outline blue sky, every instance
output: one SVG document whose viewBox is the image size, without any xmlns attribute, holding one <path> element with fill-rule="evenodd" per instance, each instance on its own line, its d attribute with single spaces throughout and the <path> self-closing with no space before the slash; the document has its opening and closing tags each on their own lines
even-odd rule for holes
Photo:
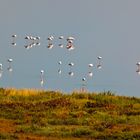
<svg viewBox="0 0 140 140">
<path fill-rule="evenodd" d="M 111 90 L 122 95 L 139 96 L 139 89 L 140 77 L 136 72 L 136 62 L 140 60 L 140 38 L 140 15 L 139 17 L 140 9 L 139 10 L 140 0 L 90 0 L 68 0 L 70 1 L 62 0 L 57 1 L 55 0 L 26 0 L 22 1 L 16 0 L 9 1 L 9 0 L 0 1 L 0 24 L 1 30 L 0 35 L 1 39 L 0 56 L 0 63 L 2 63 L 4 69 L 2 78 L 0 80 L 0 85 L 6 87 L 29 88 L 40 88 L 39 79 L 40 70 L 44 69 L 46 78 L 44 88 L 47 89 L 55 89 L 67 91 L 71 91 L 75 89 L 79 89 L 81 86 L 81 80 L 88 70 L 88 64 L 93 63 L 96 67 L 97 61 L 97 56 L 102 56 L 102 69 L 93 68 L 94 74 L 93 78 L 87 81 L 87 89 L 91 91 L 98 91 Z M 58 42 L 58 36 L 63 35 L 65 36 L 63 37 L 74 36 L 75 38 L 74 44 L 76 49 L 70 52 L 65 49 L 61 49 L 56 47 L 51 50 L 46 49 L 47 43 L 46 38 L 50 35 L 54 35 L 55 39 L 54 44 L 57 46 Z M 41 46 L 29 50 L 25 50 L 24 46 L 26 42 L 24 38 L 26 35 L 41 36 Z M 76 64 L 73 69 L 75 72 L 75 76 L 70 79 L 67 74 L 69 70 L 67 64 L 72 61 Z M 7 60 L 9 57 L 13 58 L 13 71 L 11 75 L 7 71 Z M 63 63 L 62 68 L 64 72 L 60 77 L 57 73 L 58 65 L 57 63 L 60 59 Z M 17 34 L 18 36 L 16 40 L 17 46 L 15 47 L 11 47 L 11 34 Z"/>
</svg>

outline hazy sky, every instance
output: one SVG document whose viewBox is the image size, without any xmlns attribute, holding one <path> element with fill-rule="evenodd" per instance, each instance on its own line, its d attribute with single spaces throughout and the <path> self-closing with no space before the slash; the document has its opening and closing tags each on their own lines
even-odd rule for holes
<svg viewBox="0 0 140 140">
<path fill-rule="evenodd" d="M 68 0 L 26 0 L 22 1 L 16 0 L 0 0 L 0 34 L 1 40 L 0 61 L 3 65 L 3 75 L 0 81 L 0 85 L 6 87 L 29 88 L 40 88 L 39 80 L 40 70 L 44 69 L 46 75 L 44 89 L 55 89 L 66 91 L 71 91 L 75 89 L 79 89 L 81 86 L 81 80 L 83 76 L 85 76 L 88 71 L 88 64 L 91 63 L 95 64 L 93 78 L 87 81 L 87 89 L 91 91 L 98 91 L 111 90 L 121 95 L 140 96 L 140 85 L 139 87 L 140 77 L 136 72 L 136 62 L 140 60 L 140 0 Z M 61 35 L 65 35 L 63 37 L 74 36 L 75 38 L 74 44 L 76 49 L 70 52 L 65 49 L 67 48 L 60 49 L 62 48 L 57 47 L 51 50 L 46 49 L 48 35 L 54 35 L 55 39 L 54 43 L 56 47 L 59 43 L 57 38 Z M 23 47 L 26 43 L 24 38 L 26 35 L 41 36 L 41 46 L 27 50 Z M 75 63 L 73 70 L 75 72 L 75 76 L 71 78 L 67 75 L 69 68 L 67 64 L 71 61 Z M 9 74 L 7 71 L 7 58 L 13 58 L 13 73 Z M 98 71 L 96 67 L 97 61 L 97 56 L 103 56 L 102 63 L 102 69 Z M 60 60 L 63 62 L 62 69 L 64 71 L 61 76 L 57 74 L 58 66 L 57 62 Z M 12 48 L 11 43 L 12 39 L 11 34 L 17 34 L 18 36 L 16 40 L 17 46 Z"/>
</svg>

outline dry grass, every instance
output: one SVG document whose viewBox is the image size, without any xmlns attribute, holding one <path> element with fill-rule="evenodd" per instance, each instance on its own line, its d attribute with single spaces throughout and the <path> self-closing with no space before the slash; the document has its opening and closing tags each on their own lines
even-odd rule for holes
<svg viewBox="0 0 140 140">
<path fill-rule="evenodd" d="M 38 140 L 71 140 L 69 139 L 78 140 L 87 140 L 102 139 L 106 140 L 117 139 L 140 139 L 140 108 L 140 99 L 135 97 L 115 96 L 113 92 L 108 91 L 108 92 L 96 93 L 80 92 L 76 93 L 76 91 L 70 94 L 64 94 L 60 92 L 56 91 L 47 91 L 31 89 L 19 89 L 9 88 L 5 89 L 1 88 L 0 91 L 0 139 L 15 140 L 19 139 Z"/>
<path fill-rule="evenodd" d="M 0 132 L 3 133 L 14 133 L 16 131 L 16 127 L 13 120 L 4 119 L 0 119 Z"/>
<path fill-rule="evenodd" d="M 18 96 L 16 95 L 23 96 L 35 96 L 39 94 L 45 90 L 31 89 L 20 89 L 10 88 L 6 88 L 4 94 L 8 96 L 16 96 L 14 95 Z"/>
</svg>

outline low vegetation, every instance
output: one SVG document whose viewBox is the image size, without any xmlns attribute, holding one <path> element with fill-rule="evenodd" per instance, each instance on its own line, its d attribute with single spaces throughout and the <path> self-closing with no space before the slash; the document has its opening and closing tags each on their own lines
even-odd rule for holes
<svg viewBox="0 0 140 140">
<path fill-rule="evenodd" d="M 71 140 L 69 139 L 78 140 L 114 140 L 112 139 L 122 140 L 120 139 L 126 140 L 131 139 L 136 140 L 140 140 L 140 98 L 132 97 L 121 96 L 117 96 L 113 93 L 109 91 L 100 93 L 92 93 L 76 91 L 69 94 L 58 92 L 60 91 L 50 91 L 27 89 L 8 89 L 0 88 L 0 139 L 13 140 L 21 139 L 38 140 L 38 139 L 43 140 Z"/>
</svg>

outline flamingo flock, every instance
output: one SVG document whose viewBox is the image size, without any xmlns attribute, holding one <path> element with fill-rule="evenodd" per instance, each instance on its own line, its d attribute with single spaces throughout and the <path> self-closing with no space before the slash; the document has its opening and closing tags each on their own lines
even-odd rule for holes
<svg viewBox="0 0 140 140">
<path fill-rule="evenodd" d="M 54 40 L 56 39 L 60 40 L 59 41 L 58 47 L 60 48 L 64 48 L 64 47 L 69 51 L 71 51 L 75 49 L 75 45 L 74 44 L 75 38 L 71 36 L 70 36 L 66 38 L 63 36 L 62 35 L 58 37 L 54 37 L 53 35 L 49 35 L 51 36 L 47 37 L 47 46 L 46 48 L 50 50 L 56 47 L 54 44 Z M 84 74 L 82 78 L 81 76 L 82 88 L 83 90 L 86 86 L 89 79 L 93 78 L 94 74 L 94 69 L 97 68 L 99 71 L 102 67 L 102 58 L 101 56 L 97 56 L 97 64 L 95 67 L 95 64 L 91 63 L 90 62 L 87 66 L 87 70 L 86 75 Z M 41 44 L 40 42 L 41 38 L 40 36 L 36 36 L 28 35 L 24 37 L 26 44 L 24 46 L 25 49 L 30 49 L 36 46 L 40 46 Z M 69 68 L 68 74 L 70 77 L 74 77 L 75 76 L 74 69 L 75 64 L 74 62 L 70 62 L 64 66 L 68 66 Z M 44 70 L 42 70 L 44 69 L 40 70 L 40 83 L 41 87 L 43 87 L 45 82 L 45 76 L 46 74 Z M 8 64 L 7 70 L 11 73 L 13 70 L 12 64 L 13 60 L 12 58 L 8 58 L 7 60 Z M 10 37 L 12 37 L 12 41 L 11 43 L 13 47 L 17 46 L 17 45 L 16 41 L 18 36 L 15 34 L 14 34 Z M 64 63 L 60 60 L 57 62 L 58 66 L 58 71 L 57 71 L 59 75 L 62 74 L 62 63 Z M 137 62 L 136 65 L 137 65 L 137 69 L 136 71 L 140 76 L 140 62 Z M 0 79 L 2 76 L 3 70 L 3 66 L 1 62 L 0 64 Z M 65 39 L 66 43 L 66 44 L 63 43 Z"/>
<path fill-rule="evenodd" d="M 35 36 L 27 36 L 24 38 L 27 42 L 28 43 L 24 46 L 26 49 L 30 49 L 34 47 L 35 46 L 40 46 L 40 37 L 39 36 L 33 37 Z"/>
</svg>

